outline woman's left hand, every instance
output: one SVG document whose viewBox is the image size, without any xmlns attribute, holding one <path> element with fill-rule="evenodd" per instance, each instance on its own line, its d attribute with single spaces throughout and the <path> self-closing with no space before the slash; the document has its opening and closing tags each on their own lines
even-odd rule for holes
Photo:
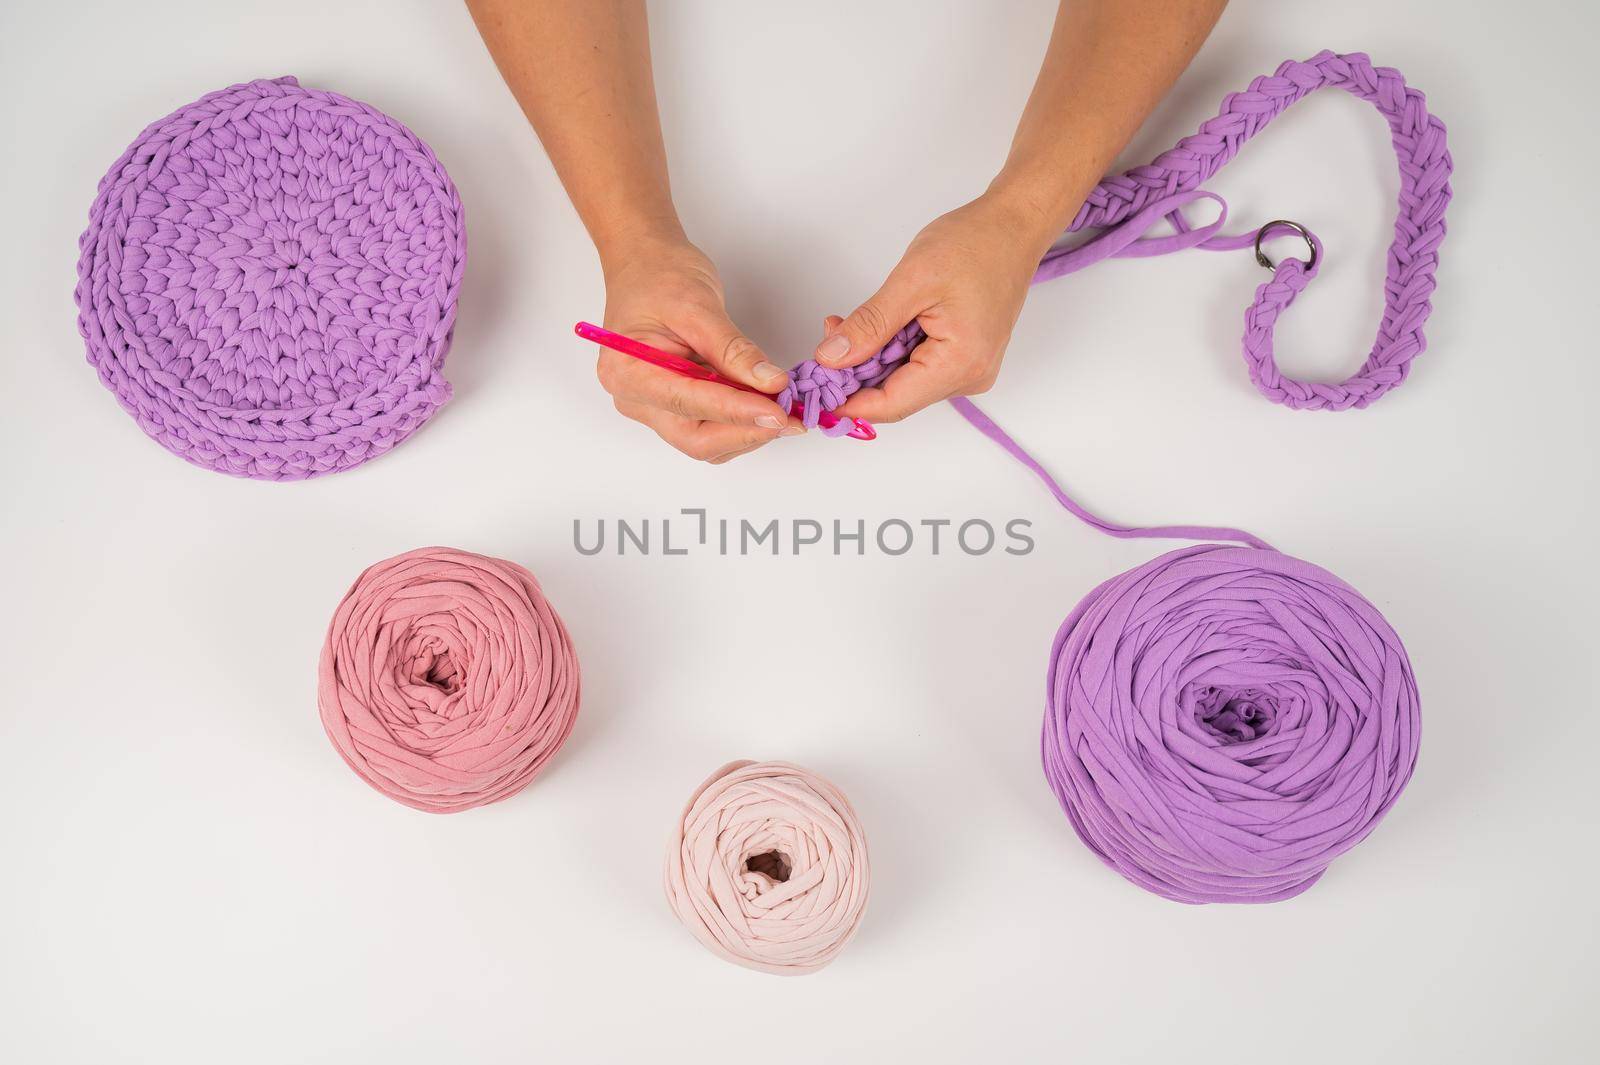
<svg viewBox="0 0 1600 1065">
<path fill-rule="evenodd" d="M 865 362 L 915 318 L 927 336 L 906 361 L 877 388 L 861 388 L 837 412 L 879 423 L 896 421 L 951 396 L 979 394 L 993 386 L 1036 266 L 1056 234 L 1040 232 L 1039 215 L 990 193 L 934 220 L 918 234 L 880 289 L 845 319 L 831 315 L 825 322 L 825 336 L 813 356 L 825 367 L 842 368 Z"/>
</svg>

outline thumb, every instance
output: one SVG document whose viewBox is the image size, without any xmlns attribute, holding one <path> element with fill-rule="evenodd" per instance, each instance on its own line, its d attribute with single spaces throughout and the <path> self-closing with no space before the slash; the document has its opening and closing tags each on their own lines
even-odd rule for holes
<svg viewBox="0 0 1600 1065">
<path fill-rule="evenodd" d="M 777 393 L 788 384 L 788 376 L 783 370 L 769 361 L 759 347 L 741 332 L 725 314 L 710 308 L 695 312 L 676 329 L 695 351 L 711 366 L 726 377 L 768 393 Z"/>
<path fill-rule="evenodd" d="M 899 272 L 893 273 L 880 289 L 846 318 L 831 327 L 828 335 L 817 347 L 814 356 L 819 363 L 831 368 L 844 368 L 865 362 L 879 351 L 903 328 L 925 309 L 915 288 L 901 280 Z"/>
</svg>

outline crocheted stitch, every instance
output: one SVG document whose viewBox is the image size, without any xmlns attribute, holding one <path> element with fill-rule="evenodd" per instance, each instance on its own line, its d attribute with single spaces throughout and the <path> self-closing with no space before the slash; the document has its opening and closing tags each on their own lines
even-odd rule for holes
<svg viewBox="0 0 1600 1065">
<path fill-rule="evenodd" d="M 432 151 L 405 127 L 365 104 L 285 78 L 247 82 L 205 96 L 148 127 L 103 178 L 83 237 L 75 297 L 89 362 L 149 436 L 195 465 L 239 476 L 275 480 L 299 479 L 350 468 L 385 452 L 416 430 L 451 394 L 441 370 L 451 337 L 466 251 L 463 212 L 456 190 Z"/>
</svg>

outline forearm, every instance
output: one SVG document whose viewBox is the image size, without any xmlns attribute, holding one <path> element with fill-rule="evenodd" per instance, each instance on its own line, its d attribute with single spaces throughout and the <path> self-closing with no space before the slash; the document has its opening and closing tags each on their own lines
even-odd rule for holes
<svg viewBox="0 0 1600 1065">
<path fill-rule="evenodd" d="M 1022 234 L 1040 255 L 1066 229 L 1083 201 L 1198 50 L 1225 7 L 1227 0 L 1062 0 L 1043 65 L 1016 132 L 1009 156 L 988 194 L 1014 212 Z"/>
<path fill-rule="evenodd" d="M 681 239 L 682 231 L 672 201 L 653 81 L 646 14 L 643 0 L 467 0 L 467 5 L 498 68 L 540 138 L 568 194 L 605 261 L 615 259 L 625 248 L 651 238 Z"/>
</svg>

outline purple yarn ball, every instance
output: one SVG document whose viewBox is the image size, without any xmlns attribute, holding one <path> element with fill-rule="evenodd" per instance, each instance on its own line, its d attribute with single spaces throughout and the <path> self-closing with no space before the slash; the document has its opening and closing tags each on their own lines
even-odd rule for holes
<svg viewBox="0 0 1600 1065">
<path fill-rule="evenodd" d="M 1141 888 L 1181 902 L 1268 902 L 1291 898 L 1313 885 L 1332 860 L 1365 838 L 1396 801 L 1416 766 L 1420 729 L 1419 695 L 1404 646 L 1378 610 L 1347 584 L 1321 568 L 1268 549 L 1211 544 L 1173 551 L 1099 585 L 1071 612 L 1056 636 L 1048 678 L 1042 749 L 1046 777 L 1080 838 L 1110 867 Z"/>
</svg>

